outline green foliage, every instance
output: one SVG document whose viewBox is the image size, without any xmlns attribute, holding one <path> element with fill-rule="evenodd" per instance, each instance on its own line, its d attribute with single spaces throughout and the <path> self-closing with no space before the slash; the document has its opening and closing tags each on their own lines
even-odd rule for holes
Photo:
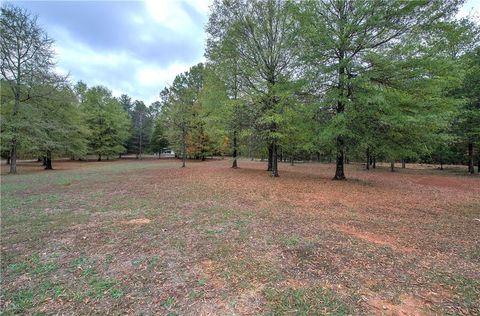
<svg viewBox="0 0 480 316">
<path fill-rule="evenodd" d="M 92 87 L 86 91 L 84 102 L 80 105 L 85 117 L 86 124 L 89 130 L 89 134 L 88 139 L 90 152 L 96 155 L 101 159 L 103 157 L 113 157 L 125 151 L 125 143 L 129 136 L 130 121 L 127 114 L 117 100 L 113 98 L 110 91 L 103 87 Z"/>
</svg>

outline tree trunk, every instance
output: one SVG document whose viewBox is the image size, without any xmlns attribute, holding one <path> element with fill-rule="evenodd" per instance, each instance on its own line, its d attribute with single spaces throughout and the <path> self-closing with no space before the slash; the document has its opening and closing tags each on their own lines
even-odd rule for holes
<svg viewBox="0 0 480 316">
<path fill-rule="evenodd" d="M 469 143 L 468 146 L 468 173 L 470 174 L 474 174 L 475 170 L 474 172 L 473 154 L 473 143 Z"/>
<path fill-rule="evenodd" d="M 443 170 L 443 161 L 444 160 L 440 159 L 440 170 Z"/>
<path fill-rule="evenodd" d="M 394 162 L 391 162 L 390 167 L 390 171 L 393 172 L 395 171 L 394 168 L 395 167 Z"/>
<path fill-rule="evenodd" d="M 337 101 L 336 113 L 339 114 L 343 113 L 345 109 L 342 99 L 347 93 L 347 98 L 350 96 L 351 90 L 345 82 L 345 76 L 347 70 L 343 64 L 343 60 L 345 57 L 345 51 L 338 51 L 338 62 L 339 66 L 338 71 L 338 86 L 337 86 L 342 98 Z M 344 167 L 345 146 L 343 136 L 338 135 L 336 139 L 336 171 L 333 180 L 345 180 Z"/>
<path fill-rule="evenodd" d="M 186 158 L 187 154 L 186 149 L 186 133 L 184 130 L 183 136 L 182 151 L 182 167 L 183 169 L 186 165 Z"/>
<path fill-rule="evenodd" d="M 294 160 L 292 156 L 290 159 L 290 165 L 293 166 L 294 166 Z"/>
<path fill-rule="evenodd" d="M 237 168 L 237 134 L 236 129 L 233 133 L 233 159 L 232 168 Z"/>
<path fill-rule="evenodd" d="M 6 164 L 9 165 L 10 165 L 10 156 L 8 157 L 7 158 Z"/>
<path fill-rule="evenodd" d="M 336 172 L 334 177 L 333 180 L 343 180 L 345 179 L 344 170 L 344 157 L 343 138 L 340 136 L 338 136 L 336 142 L 337 147 L 336 166 Z"/>
<path fill-rule="evenodd" d="M 273 177 L 277 177 L 279 176 L 278 171 L 278 161 L 277 150 L 277 146 L 275 142 L 273 142 L 271 146 L 272 146 L 272 171 L 271 169 L 272 175 Z"/>
<path fill-rule="evenodd" d="M 17 160 L 17 145 L 16 132 L 16 128 L 14 128 L 13 131 L 14 136 L 12 140 L 11 146 L 11 151 L 10 168 L 9 173 L 12 174 L 16 174 Z M 16 84 L 18 90 L 16 90 L 15 95 L 15 103 L 13 112 L 13 116 L 15 117 L 19 111 L 20 105 L 20 91 L 19 93 L 20 85 L 20 70 L 18 67 L 17 72 L 17 80 Z"/>
<path fill-rule="evenodd" d="M 98 161 L 101 161 L 102 160 L 102 156 L 100 153 L 98 156 Z"/>
<path fill-rule="evenodd" d="M 268 151 L 268 164 L 267 171 L 272 171 L 272 167 L 273 153 L 272 144 L 269 144 Z"/>
<path fill-rule="evenodd" d="M 45 168 L 46 170 L 50 170 L 54 169 L 52 167 L 52 160 L 51 151 L 47 151 L 47 154 L 45 158 Z"/>
<path fill-rule="evenodd" d="M 401 163 L 402 161 L 402 168 L 405 169 L 406 167 L 406 165 L 404 159 L 402 159 Z"/>
<path fill-rule="evenodd" d="M 374 170 L 376 167 L 376 158 L 377 157 L 373 156 L 372 161 L 372 166 Z"/>
<path fill-rule="evenodd" d="M 370 151 L 369 147 L 367 147 L 366 152 L 366 170 L 369 170 L 370 168 Z"/>
<path fill-rule="evenodd" d="M 478 168 L 477 169 L 479 170 L 477 170 L 480 175 L 480 158 L 479 156 L 478 163 Z"/>
<path fill-rule="evenodd" d="M 12 144 L 11 154 L 10 161 L 10 168 L 9 173 L 12 174 L 16 174 L 17 160 L 17 154 L 16 141 L 13 141 Z"/>
</svg>

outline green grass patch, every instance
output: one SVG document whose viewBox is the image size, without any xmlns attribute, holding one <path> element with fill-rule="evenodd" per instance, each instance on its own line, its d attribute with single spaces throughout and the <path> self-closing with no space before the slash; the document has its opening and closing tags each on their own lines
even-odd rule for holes
<svg viewBox="0 0 480 316">
<path fill-rule="evenodd" d="M 282 289 L 268 288 L 264 290 L 264 295 L 269 304 L 270 311 L 269 315 L 347 315 L 352 313 L 352 308 L 341 301 L 333 291 L 319 287 L 314 288 L 292 289 L 293 288 Z"/>
</svg>

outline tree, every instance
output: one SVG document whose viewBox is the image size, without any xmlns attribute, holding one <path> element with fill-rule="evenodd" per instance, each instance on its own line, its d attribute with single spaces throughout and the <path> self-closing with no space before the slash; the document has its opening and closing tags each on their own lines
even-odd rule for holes
<svg viewBox="0 0 480 316">
<path fill-rule="evenodd" d="M 0 70 L 2 77 L 2 86 L 8 86 L 12 92 L 14 102 L 9 126 L 10 142 L 10 155 L 11 159 L 10 168 L 10 173 L 16 173 L 17 150 L 22 138 L 20 134 L 27 122 L 23 121 L 26 117 L 22 107 L 26 107 L 25 102 L 33 100 L 38 97 L 33 89 L 35 84 L 46 83 L 53 84 L 64 79 L 52 74 L 53 64 L 53 41 L 37 23 L 37 18 L 27 11 L 7 3 L 2 5 L 0 19 Z"/>
<path fill-rule="evenodd" d="M 209 56 L 214 62 L 217 58 L 226 62 L 231 62 L 233 67 L 229 81 L 233 83 L 231 97 L 235 100 L 238 96 L 238 87 L 242 88 L 242 92 L 250 97 L 260 108 L 260 114 L 255 123 L 269 144 L 269 169 L 274 177 L 278 176 L 278 162 L 277 154 L 279 138 L 279 125 L 281 117 L 279 110 L 283 101 L 281 96 L 289 88 L 287 84 L 293 75 L 294 56 L 292 52 L 293 42 L 296 36 L 293 18 L 285 1 L 278 0 L 258 1 L 239 1 L 218 1 L 214 2 L 207 29 L 208 34 Z"/>
<path fill-rule="evenodd" d="M 166 124 L 164 116 L 162 114 L 161 110 L 160 113 L 156 118 L 155 122 L 154 123 L 154 127 L 151 138 L 150 149 L 153 152 L 158 152 L 159 154 L 159 159 L 161 153 L 163 149 L 169 146 L 169 142 L 167 138 L 166 131 Z"/>
<path fill-rule="evenodd" d="M 52 162 L 52 157 L 66 155 L 72 157 L 84 157 L 87 153 L 87 144 L 88 130 L 84 123 L 84 118 L 75 100 L 75 95 L 69 86 L 59 88 L 47 99 L 40 100 L 38 105 L 39 113 L 38 119 L 40 127 L 40 133 L 38 133 L 35 143 L 29 149 L 40 154 L 45 160 L 45 169 L 53 169 Z M 43 87 L 46 89 L 52 89 L 48 87 Z"/>
<path fill-rule="evenodd" d="M 474 150 L 477 145 L 477 151 L 480 151 L 480 47 L 477 47 L 474 51 L 466 55 L 465 60 L 466 74 L 461 88 L 459 92 L 461 97 L 465 98 L 465 102 L 455 122 L 455 130 L 461 141 L 466 144 L 467 148 L 468 166 L 468 174 L 475 174 L 474 163 Z M 479 167 L 480 165 L 480 158 L 479 160 Z"/>
<path fill-rule="evenodd" d="M 186 167 L 186 160 L 188 153 L 189 140 L 192 140 L 192 136 L 195 131 L 195 127 L 194 123 L 197 118 L 196 117 L 200 103 L 200 92 L 203 86 L 204 65 L 201 63 L 192 67 L 188 71 L 176 76 L 171 86 L 161 91 L 162 106 L 162 115 L 168 128 L 168 133 L 167 135 L 169 142 L 174 148 L 176 152 L 180 152 L 182 156 L 182 167 Z"/>
<path fill-rule="evenodd" d="M 86 90 L 85 99 L 81 106 L 81 108 L 85 116 L 86 124 L 89 129 L 89 148 L 90 152 L 98 156 L 99 162 L 104 155 L 108 158 L 119 154 L 125 151 L 124 145 L 130 134 L 130 121 L 128 115 L 116 99 L 112 96 L 110 91 L 103 87 L 97 86 Z"/>
<path fill-rule="evenodd" d="M 332 124 L 336 126 L 335 140 L 336 146 L 336 169 L 334 180 L 340 180 L 345 179 L 344 166 L 346 139 L 349 133 L 345 115 L 348 114 L 354 96 L 352 86 L 356 78 L 360 77 L 368 70 L 370 65 L 365 59 L 370 53 L 386 53 L 401 44 L 404 39 L 412 34 L 417 35 L 417 39 L 421 40 L 431 24 L 437 21 L 447 19 L 453 15 L 458 7 L 460 1 L 398 1 L 386 0 L 374 2 L 366 0 L 351 1 L 345 0 L 307 1 L 298 3 L 296 9 L 303 37 L 300 46 L 304 62 L 308 65 L 310 78 L 319 84 L 318 91 L 324 96 L 325 106 L 331 108 L 335 114 Z"/>
<path fill-rule="evenodd" d="M 137 159 L 141 159 L 145 148 L 149 148 L 150 144 L 150 139 L 152 131 L 153 125 L 153 117 L 150 112 L 149 108 L 147 108 L 144 102 L 136 100 L 134 103 L 131 113 L 133 131 L 132 132 L 132 136 L 130 142 L 131 149 L 136 155 Z"/>
<path fill-rule="evenodd" d="M 126 112 L 130 115 L 134 107 L 134 102 L 132 102 L 132 100 L 128 95 L 124 94 L 123 94 L 117 99 L 120 104 L 124 110 Z"/>
</svg>

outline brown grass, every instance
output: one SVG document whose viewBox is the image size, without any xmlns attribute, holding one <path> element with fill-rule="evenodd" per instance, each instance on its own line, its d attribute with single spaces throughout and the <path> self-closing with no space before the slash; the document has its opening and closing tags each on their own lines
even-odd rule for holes
<svg viewBox="0 0 480 316">
<path fill-rule="evenodd" d="M 348 181 L 331 181 L 335 166 L 327 164 L 280 165 L 280 178 L 270 178 L 262 162 L 240 161 L 240 169 L 231 169 L 229 161 L 190 162 L 183 170 L 177 161 L 137 160 L 107 162 L 57 162 L 53 171 L 43 171 L 37 163 L 20 164 L 20 176 L 2 175 L 2 308 L 7 314 L 20 313 L 110 314 L 125 313 L 210 315 L 297 314 L 344 314 L 423 315 L 443 313 L 474 315 L 480 313 L 480 221 L 480 178 L 459 175 L 455 172 L 411 168 L 393 173 L 387 172 L 387 167 L 366 171 L 359 165 L 347 165 Z M 51 294 L 56 287 L 61 294 Z"/>
</svg>

